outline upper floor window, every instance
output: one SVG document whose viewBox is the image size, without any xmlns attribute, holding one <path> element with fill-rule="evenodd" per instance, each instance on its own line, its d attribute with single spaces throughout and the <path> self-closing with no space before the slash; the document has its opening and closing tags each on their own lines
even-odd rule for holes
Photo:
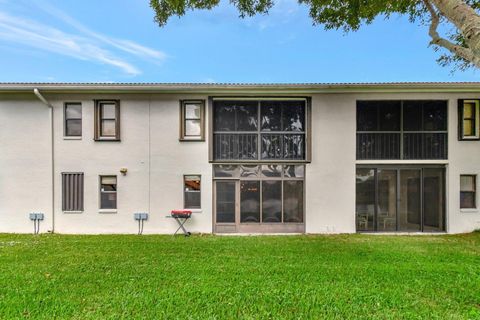
<svg viewBox="0 0 480 320">
<path fill-rule="evenodd" d="M 64 108 L 64 136 L 69 137 L 82 137 L 82 107 L 81 103 L 65 103 Z"/>
<path fill-rule="evenodd" d="M 459 129 L 459 140 L 479 140 L 480 138 L 479 126 L 480 108 L 480 100 L 459 100 L 459 111 L 458 115 L 459 123 L 458 125 Z"/>
<path fill-rule="evenodd" d="M 95 140 L 116 141 L 120 141 L 120 105 L 118 100 L 95 100 Z"/>
<path fill-rule="evenodd" d="M 181 117 L 180 136 L 180 140 L 187 141 L 187 140 L 196 141 L 204 141 L 204 116 L 205 112 L 204 101 L 191 101 L 185 100 L 181 102 Z"/>
<path fill-rule="evenodd" d="M 446 159 L 448 150 L 447 127 L 447 102 L 433 100 L 417 101 L 408 100 L 404 101 L 357 101 L 357 159 L 361 160 L 368 159 Z"/>
<path fill-rule="evenodd" d="M 302 100 L 228 101 L 216 100 L 213 105 L 213 136 L 213 160 L 306 160 L 306 101 Z"/>
</svg>

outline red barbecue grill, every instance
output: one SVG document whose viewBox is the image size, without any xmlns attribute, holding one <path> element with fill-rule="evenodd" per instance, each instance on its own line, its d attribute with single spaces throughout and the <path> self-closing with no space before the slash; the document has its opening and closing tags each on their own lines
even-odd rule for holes
<svg viewBox="0 0 480 320">
<path fill-rule="evenodd" d="M 166 216 L 175 219 L 179 226 L 175 232 L 174 235 L 176 235 L 181 228 L 185 236 L 189 236 L 192 234 L 186 230 L 184 226 L 187 220 L 191 218 L 192 211 L 190 210 L 172 210 L 170 216 Z"/>
</svg>

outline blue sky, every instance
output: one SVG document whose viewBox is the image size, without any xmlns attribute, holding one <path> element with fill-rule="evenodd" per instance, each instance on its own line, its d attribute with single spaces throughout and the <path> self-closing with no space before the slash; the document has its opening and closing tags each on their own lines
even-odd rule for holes
<svg viewBox="0 0 480 320">
<path fill-rule="evenodd" d="M 0 81 L 65 82 L 377 82 L 400 81 L 480 81 L 480 72 L 473 70 L 451 74 L 451 69 L 439 67 L 435 61 L 438 54 L 428 47 L 429 40 L 426 27 L 409 23 L 405 17 L 395 17 L 389 20 L 377 19 L 373 24 L 363 27 L 358 32 L 346 34 L 340 31 L 326 31 L 320 26 L 313 26 L 306 8 L 291 0 L 280 0 L 267 16 L 239 19 L 237 11 L 226 2 L 212 11 L 194 11 L 181 18 L 172 17 L 167 27 L 161 28 L 153 22 L 153 14 L 147 0 L 82 0 L 0 0 Z"/>
</svg>

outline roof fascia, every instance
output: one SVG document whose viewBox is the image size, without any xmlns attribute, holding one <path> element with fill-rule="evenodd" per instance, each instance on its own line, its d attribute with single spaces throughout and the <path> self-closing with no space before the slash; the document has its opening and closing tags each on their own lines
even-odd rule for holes
<svg viewBox="0 0 480 320">
<path fill-rule="evenodd" d="M 321 93 L 329 93 L 333 94 L 346 93 L 442 93 L 458 92 L 480 93 L 480 83 L 464 84 L 466 83 L 451 83 L 447 84 L 385 84 L 319 85 L 216 85 L 128 85 L 88 84 L 90 85 L 62 84 L 27 84 L 21 84 L 17 85 L 13 84 L 0 84 L 0 93 L 12 93 L 33 92 L 34 87 L 46 93 L 111 93 L 115 94 L 122 93 L 135 93 L 182 94 L 189 93 L 194 94 L 217 95 L 233 95 L 237 94 L 248 95 L 267 95 L 292 94 L 305 95 Z"/>
</svg>

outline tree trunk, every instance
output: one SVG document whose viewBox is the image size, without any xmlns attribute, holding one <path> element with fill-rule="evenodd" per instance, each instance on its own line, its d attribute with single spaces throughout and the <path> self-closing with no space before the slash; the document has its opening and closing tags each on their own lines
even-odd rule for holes
<svg viewBox="0 0 480 320">
<path fill-rule="evenodd" d="M 458 49 L 452 51 L 452 47 L 447 49 L 471 62 L 480 68 L 480 17 L 473 8 L 468 5 L 462 0 L 429 0 L 440 12 L 445 17 L 458 29 L 465 39 L 468 49 L 460 53 Z M 436 43 L 438 44 L 444 46 L 442 44 Z"/>
</svg>

